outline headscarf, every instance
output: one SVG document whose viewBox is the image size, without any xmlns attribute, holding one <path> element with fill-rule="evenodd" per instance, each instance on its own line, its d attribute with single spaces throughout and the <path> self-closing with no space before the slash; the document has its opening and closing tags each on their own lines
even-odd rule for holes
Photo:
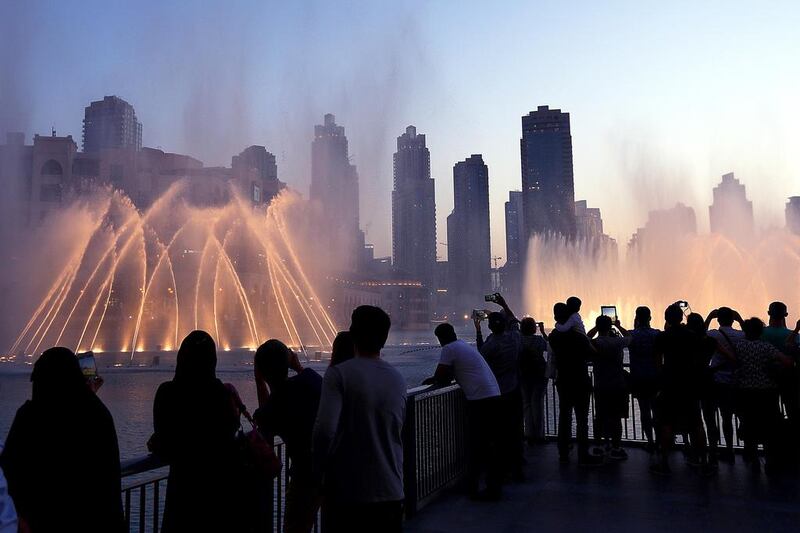
<svg viewBox="0 0 800 533">
<path fill-rule="evenodd" d="M 175 374 L 173 381 L 189 384 L 197 384 L 211 382 L 216 379 L 216 367 L 217 359 L 215 342 L 209 334 L 203 331 L 197 330 L 187 335 L 182 342 L 177 354 Z"/>
<path fill-rule="evenodd" d="M 91 394 L 75 354 L 67 348 L 61 347 L 54 347 L 45 351 L 35 363 L 31 376 L 33 401 L 37 403 L 52 403 L 62 405 L 82 400 Z"/>
</svg>

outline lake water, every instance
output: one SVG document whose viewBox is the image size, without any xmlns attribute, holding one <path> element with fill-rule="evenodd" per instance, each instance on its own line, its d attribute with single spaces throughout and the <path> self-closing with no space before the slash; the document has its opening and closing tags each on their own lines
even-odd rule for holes
<svg viewBox="0 0 800 533">
<path fill-rule="evenodd" d="M 106 381 L 98 394 L 113 416 L 118 436 L 122 460 L 147 454 L 146 443 L 152 432 L 152 405 L 156 390 L 161 383 L 172 378 L 174 371 L 174 354 L 161 354 L 159 367 L 113 367 L 128 357 L 99 354 L 97 358 L 100 373 Z M 409 388 L 419 385 L 421 381 L 433 374 L 441 349 L 436 345 L 414 344 L 386 346 L 382 356 L 397 368 L 406 379 Z M 30 365 L 13 363 L 0 365 L 0 439 L 4 440 L 17 409 L 31 394 Z M 257 404 L 255 385 L 253 379 L 252 352 L 219 352 L 218 357 L 218 377 L 224 382 L 234 384 L 251 413 Z M 312 361 L 305 364 L 323 374 L 329 363 Z M 151 364 L 152 357 L 136 355 L 141 364 Z"/>
</svg>

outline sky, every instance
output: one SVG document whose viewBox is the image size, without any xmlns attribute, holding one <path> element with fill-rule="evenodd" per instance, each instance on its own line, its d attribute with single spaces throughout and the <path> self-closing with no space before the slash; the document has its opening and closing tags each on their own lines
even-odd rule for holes
<svg viewBox="0 0 800 533">
<path fill-rule="evenodd" d="M 446 217 L 452 209 L 452 167 L 456 162 L 479 152 L 489 167 L 492 255 L 505 258 L 503 202 L 521 186 L 519 153 L 520 117 L 542 104 L 571 114 L 576 198 L 601 209 L 607 232 L 624 244 L 650 211 L 681 201 L 695 208 L 700 229 L 707 230 L 712 187 L 730 170 L 746 185 L 760 227 L 783 225 L 783 207 L 788 196 L 800 194 L 800 5 L 796 2 L 472 2 L 336 2 L 198 1 L 7 1 L 0 3 L 0 130 L 47 134 L 53 126 L 60 135 L 71 134 L 80 142 L 83 107 L 105 95 L 116 94 L 133 104 L 143 127 L 143 145 L 196 156 L 207 165 L 230 164 L 230 157 L 252 143 L 264 145 L 278 157 L 279 178 L 304 194 L 308 193 L 312 128 L 330 111 L 347 130 L 352 160 L 359 167 L 362 226 L 379 255 L 391 254 L 391 216 L 392 156 L 397 138 L 410 123 L 426 134 L 436 186 L 438 241 L 446 243 Z M 444 260 L 447 247 L 440 243 L 438 253 Z"/>
</svg>

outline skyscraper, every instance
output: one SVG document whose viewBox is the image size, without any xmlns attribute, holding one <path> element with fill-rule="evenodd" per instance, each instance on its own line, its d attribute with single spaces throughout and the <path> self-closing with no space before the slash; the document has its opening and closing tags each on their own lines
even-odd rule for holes
<svg viewBox="0 0 800 533">
<path fill-rule="evenodd" d="M 231 165 L 234 170 L 240 168 L 252 168 L 257 170 L 261 179 L 267 181 L 274 181 L 278 179 L 276 159 L 274 155 L 266 150 L 264 146 L 252 145 L 244 149 L 238 156 L 233 156 Z"/>
<path fill-rule="evenodd" d="M 800 235 L 800 196 L 793 196 L 789 198 L 785 208 L 786 225 L 788 230 L 797 235 Z"/>
<path fill-rule="evenodd" d="M 448 256 L 450 283 L 449 291 L 453 294 L 453 302 L 459 314 L 483 303 L 483 295 L 491 291 L 490 272 L 491 267 L 488 179 L 488 168 L 479 154 L 474 154 L 463 161 L 456 163 L 453 170 L 454 184 L 454 209 L 447 219 L 448 249 Z"/>
<path fill-rule="evenodd" d="M 536 110 L 522 117 L 522 137 L 520 141 L 523 199 L 524 240 L 523 248 L 527 248 L 527 242 L 532 234 L 558 234 L 572 238 L 576 233 L 574 198 L 572 143 L 570 128 L 570 116 L 559 109 L 551 109 L 547 106 L 539 106 Z"/>
<path fill-rule="evenodd" d="M 523 193 L 520 191 L 509 191 L 509 199 L 505 204 L 506 255 L 506 267 L 515 266 L 525 263 L 521 248 L 521 239 L 523 228 Z"/>
<path fill-rule="evenodd" d="M 752 236 L 754 229 L 754 222 L 752 202 L 747 199 L 745 186 L 736 179 L 733 173 L 727 173 L 722 176 L 722 180 L 713 190 L 713 201 L 709 208 L 710 228 L 711 232 L 721 234 L 732 240 L 745 240 Z"/>
<path fill-rule="evenodd" d="M 138 121 L 133 106 L 124 100 L 116 96 L 106 96 L 101 100 L 95 101 L 85 108 L 85 116 L 83 122 L 83 152 L 96 152 L 104 149 L 119 148 L 129 148 L 139 151 L 142 145 L 142 124 Z"/>
<path fill-rule="evenodd" d="M 589 208 L 586 200 L 575 201 L 576 236 L 579 238 L 587 240 L 597 239 L 603 236 L 603 225 L 600 208 Z"/>
<path fill-rule="evenodd" d="M 312 143 L 312 168 L 310 198 L 321 205 L 323 217 L 320 233 L 321 241 L 326 246 L 333 268 L 353 271 L 357 269 L 362 253 L 364 239 L 359 227 L 359 203 L 358 174 L 355 166 L 350 163 L 347 138 L 343 126 L 337 125 L 333 114 L 325 114 L 323 125 L 315 125 L 315 137 Z"/>
<path fill-rule="evenodd" d="M 394 264 L 399 273 L 420 280 L 425 287 L 432 290 L 435 278 L 436 256 L 436 234 L 434 181 L 430 176 L 430 155 L 426 145 L 424 134 L 417 134 L 415 126 L 408 126 L 405 133 L 397 138 L 397 150 L 393 157 L 394 189 L 392 193 L 392 231 Z"/>
</svg>

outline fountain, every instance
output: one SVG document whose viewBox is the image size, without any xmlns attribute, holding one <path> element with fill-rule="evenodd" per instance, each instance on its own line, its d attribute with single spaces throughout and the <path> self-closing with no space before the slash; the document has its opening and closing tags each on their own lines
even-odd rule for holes
<svg viewBox="0 0 800 533">
<path fill-rule="evenodd" d="M 330 317 L 304 261 L 310 248 L 305 230 L 311 228 L 305 202 L 295 193 L 283 191 L 266 207 L 255 207 L 231 188 L 218 205 L 192 205 L 185 181 L 175 183 L 143 213 L 123 193 L 102 188 L 53 214 L 56 219 L 48 224 L 52 245 L 61 247 L 53 265 L 50 286 L 33 286 L 19 295 L 20 308 L 33 301 L 27 322 L 21 326 L 7 353 L 18 355 L 36 354 L 48 346 L 63 345 L 78 351 L 126 352 L 133 363 L 137 353 L 175 350 L 183 336 L 193 329 L 209 330 L 222 350 L 254 348 L 269 337 L 281 338 L 294 347 L 330 346 L 337 330 Z M 30 265 L 50 261 L 45 256 L 49 243 L 42 238 L 34 242 Z"/>
<path fill-rule="evenodd" d="M 588 327 L 593 325 L 602 305 L 616 305 L 623 325 L 631 328 L 636 306 L 647 305 L 652 309 L 654 328 L 663 326 L 663 309 L 678 300 L 687 300 L 693 310 L 705 316 L 710 310 L 723 305 L 739 310 L 744 317 L 757 316 L 765 320 L 768 304 L 775 300 L 784 301 L 789 307 L 791 321 L 796 319 L 800 308 L 800 237 L 785 230 L 768 230 L 751 239 L 735 241 L 718 234 L 677 234 L 666 232 L 652 236 L 623 255 L 618 253 L 615 244 L 535 236 L 529 245 L 525 287 L 525 305 L 536 319 L 552 322 L 552 304 L 577 294 L 583 301 L 582 314 Z"/>
</svg>

